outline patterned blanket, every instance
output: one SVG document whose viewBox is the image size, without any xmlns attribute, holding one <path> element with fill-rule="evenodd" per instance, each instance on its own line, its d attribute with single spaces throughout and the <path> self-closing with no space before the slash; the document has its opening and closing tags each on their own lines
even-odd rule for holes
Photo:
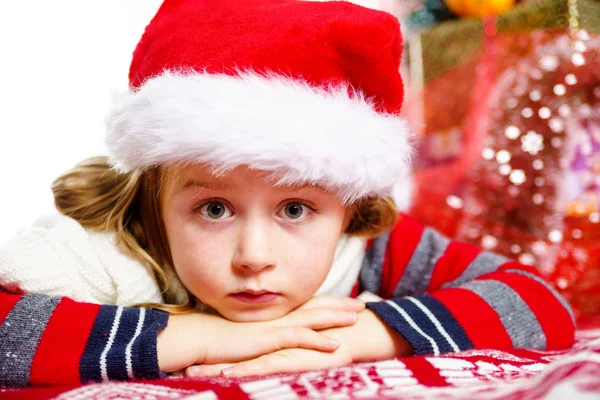
<svg viewBox="0 0 600 400">
<path fill-rule="evenodd" d="M 388 398 L 445 400 L 450 399 L 557 399 L 600 398 L 600 323 L 589 328 L 578 330 L 575 346 L 570 350 L 557 352 L 476 350 L 436 357 L 412 357 L 371 363 L 357 364 L 348 367 L 297 374 L 281 375 L 242 380 L 173 378 L 146 382 L 113 382 L 73 387 L 24 389 L 18 390 L 0 389 L 0 397 L 8 399 L 43 399 L 54 398 L 63 400 L 96 399 L 189 399 L 199 400 L 222 399 L 246 399 L 275 400 L 308 398 L 323 399 L 383 399 Z"/>
</svg>

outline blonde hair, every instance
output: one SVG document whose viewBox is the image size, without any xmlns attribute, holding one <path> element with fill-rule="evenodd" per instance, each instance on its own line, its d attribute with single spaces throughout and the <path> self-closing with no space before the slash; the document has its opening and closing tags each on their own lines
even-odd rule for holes
<svg viewBox="0 0 600 400">
<path fill-rule="evenodd" d="M 84 161 L 55 180 L 52 185 L 55 205 L 59 212 L 78 221 L 83 227 L 93 230 L 115 232 L 119 243 L 125 245 L 137 258 L 151 266 L 166 303 L 174 302 L 175 294 L 170 286 L 169 277 L 175 274 L 161 210 L 161 193 L 167 186 L 165 168 L 154 167 L 141 171 L 136 170 L 129 173 L 120 173 L 112 169 L 105 157 L 94 157 Z M 370 238 L 375 237 L 392 228 L 397 220 L 398 214 L 392 198 L 370 198 L 352 205 L 350 221 L 346 230 L 346 234 Z M 184 304 L 141 304 L 137 306 L 148 306 L 173 313 L 189 312 L 197 307 L 196 299 L 188 292 L 188 302 Z"/>
</svg>

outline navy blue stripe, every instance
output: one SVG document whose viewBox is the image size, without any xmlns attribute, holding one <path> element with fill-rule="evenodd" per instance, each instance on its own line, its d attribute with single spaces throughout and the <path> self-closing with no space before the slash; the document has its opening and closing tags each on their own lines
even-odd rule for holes
<svg viewBox="0 0 600 400">
<path fill-rule="evenodd" d="M 116 312 L 118 306 L 105 305 L 100 307 L 99 311 L 97 315 L 80 361 L 79 370 L 82 384 L 90 381 L 101 382 L 100 363 L 100 357 L 108 341 Z"/>
<path fill-rule="evenodd" d="M 433 349 L 431 343 L 422 335 L 411 327 L 408 323 L 395 308 L 385 302 L 370 302 L 365 305 L 374 312 L 389 326 L 401 334 L 411 345 L 416 355 L 428 355 L 433 354 Z"/>
<path fill-rule="evenodd" d="M 127 380 L 128 378 L 126 367 L 125 349 L 135 334 L 140 312 L 140 308 L 130 307 L 125 307 L 122 312 L 118 329 L 111 347 L 106 357 L 107 373 L 110 380 Z"/>
<path fill-rule="evenodd" d="M 405 298 L 394 298 L 393 301 L 406 311 L 418 327 L 435 341 L 441 354 L 455 351 L 448 342 L 438 330 L 428 316 L 415 304 L 411 301 Z"/>
<path fill-rule="evenodd" d="M 461 351 L 474 348 L 474 346 L 468 337 L 464 329 L 446 307 L 440 302 L 432 296 L 425 294 L 419 294 L 411 296 L 418 300 L 431 311 Z"/>
<path fill-rule="evenodd" d="M 144 324 L 140 334 L 137 338 L 132 347 L 132 364 L 134 377 L 139 379 L 143 378 L 150 379 L 162 378 L 166 376 L 159 370 L 157 355 L 157 339 L 158 333 L 165 329 L 167 325 L 169 314 L 163 311 L 151 309 L 146 309 Z"/>
</svg>

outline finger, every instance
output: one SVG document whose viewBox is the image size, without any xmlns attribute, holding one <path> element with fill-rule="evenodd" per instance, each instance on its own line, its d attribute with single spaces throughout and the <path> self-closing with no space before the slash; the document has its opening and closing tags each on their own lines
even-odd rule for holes
<svg viewBox="0 0 600 400">
<path fill-rule="evenodd" d="M 215 350 L 204 358 L 204 364 L 228 363 L 251 359 L 283 349 L 298 348 L 315 350 L 325 353 L 330 353 L 334 351 L 339 347 L 340 342 L 322 333 L 307 328 L 291 326 L 277 327 L 264 328 L 254 334 L 249 335 L 246 341 L 236 341 L 231 343 L 219 350 Z"/>
<path fill-rule="evenodd" d="M 317 296 L 312 298 L 296 309 L 299 310 L 303 310 L 317 308 L 326 308 L 338 310 L 343 310 L 360 312 L 364 310 L 366 304 L 361 299 L 357 299 L 348 297 L 318 296 Z"/>
<path fill-rule="evenodd" d="M 217 376 L 221 375 L 221 370 L 229 368 L 236 365 L 232 363 L 221 363 L 223 364 L 205 365 L 196 365 L 188 367 L 185 371 L 185 375 L 188 377 L 210 377 Z"/>
<path fill-rule="evenodd" d="M 315 308 L 313 309 L 299 310 L 289 314 L 282 318 L 276 325 L 281 326 L 297 326 L 317 330 L 336 327 L 341 327 L 353 325 L 357 320 L 357 312 L 353 311 L 337 310 L 326 308 Z"/>
<path fill-rule="evenodd" d="M 324 334 L 316 332 L 314 330 L 298 327 L 279 327 L 266 332 L 270 333 L 264 336 L 264 343 L 267 348 L 259 354 L 267 354 L 281 349 L 298 348 L 310 349 L 328 352 L 334 351 L 338 348 L 340 343 L 335 339 L 331 338 Z"/>
<path fill-rule="evenodd" d="M 221 376 L 229 378 L 233 378 L 251 376 L 259 376 L 277 373 L 286 373 L 303 371 L 312 368 L 296 358 L 295 362 L 289 355 L 284 352 L 277 352 L 270 354 L 264 355 L 255 359 L 241 362 L 223 369 L 221 372 Z"/>
</svg>

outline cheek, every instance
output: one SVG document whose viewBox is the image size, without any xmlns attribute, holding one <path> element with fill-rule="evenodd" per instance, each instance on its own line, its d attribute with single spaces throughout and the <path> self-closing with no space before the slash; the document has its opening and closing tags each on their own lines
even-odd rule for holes
<svg viewBox="0 0 600 400">
<path fill-rule="evenodd" d="M 167 226 L 167 231 L 171 253 L 175 270 L 180 279 L 186 288 L 196 295 L 201 292 L 207 293 L 207 289 L 216 290 L 218 285 L 222 280 L 219 274 L 223 274 L 227 271 L 228 239 L 217 235 L 199 230 L 193 222 L 177 221 L 176 225 Z"/>
<path fill-rule="evenodd" d="M 290 280 L 295 286 L 304 290 L 312 291 L 311 297 L 322 284 L 331 268 L 335 252 L 336 246 L 340 237 L 341 223 L 335 224 L 319 224 L 319 226 L 313 226 L 301 235 L 289 239 L 285 244 L 285 251 L 286 257 L 282 257 L 283 265 L 286 265 L 286 272 L 290 275 Z"/>
</svg>

